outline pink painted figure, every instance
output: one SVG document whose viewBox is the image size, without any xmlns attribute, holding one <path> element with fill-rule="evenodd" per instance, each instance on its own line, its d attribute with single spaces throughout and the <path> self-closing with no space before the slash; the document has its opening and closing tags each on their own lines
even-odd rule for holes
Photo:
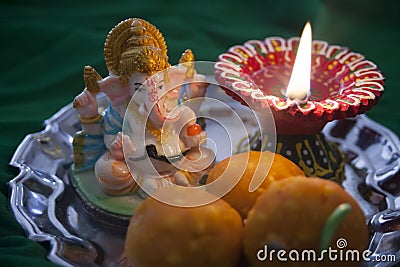
<svg viewBox="0 0 400 267">
<path fill-rule="evenodd" d="M 185 186 L 195 185 L 213 164 L 215 157 L 214 153 L 204 146 L 206 134 L 196 123 L 196 112 L 184 105 L 179 105 L 179 90 L 185 81 L 192 92 L 197 92 L 195 97 L 204 96 L 206 84 L 203 77 L 193 70 L 193 77 L 187 78 L 188 66 L 183 64 L 171 67 L 168 62 L 165 42 L 160 32 L 152 24 L 140 19 L 128 19 L 118 24 L 108 35 L 105 45 L 105 58 L 110 75 L 103 79 L 91 68 L 87 67 L 86 83 L 87 87 L 75 98 L 74 105 L 79 115 L 83 131 L 75 137 L 74 144 L 75 163 L 78 170 L 83 170 L 94 166 L 95 175 L 105 192 L 112 195 L 124 194 L 135 190 L 139 184 L 142 192 L 149 194 L 159 187 L 168 186 L 172 183 Z M 111 103 L 106 110 L 100 114 L 96 97 L 97 92 L 104 92 L 108 97 Z"/>
</svg>

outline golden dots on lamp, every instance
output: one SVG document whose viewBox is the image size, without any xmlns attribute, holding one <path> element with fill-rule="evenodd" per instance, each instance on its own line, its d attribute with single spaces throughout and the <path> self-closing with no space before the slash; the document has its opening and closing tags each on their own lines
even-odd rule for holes
<svg viewBox="0 0 400 267">
<path fill-rule="evenodd" d="M 355 56 L 351 56 L 347 61 L 346 59 L 345 64 L 348 64 L 352 62 L 361 58 L 363 57 L 360 55 L 353 55 Z"/>
<path fill-rule="evenodd" d="M 234 51 L 239 53 L 242 57 L 247 58 L 250 56 L 242 50 L 238 48 L 235 48 Z"/>
<path fill-rule="evenodd" d="M 330 64 L 328 64 L 327 68 L 328 70 L 332 70 L 335 66 L 337 66 L 338 63 L 337 60 L 333 60 Z M 325 74 L 328 75 L 328 72 Z"/>
<path fill-rule="evenodd" d="M 281 101 L 276 104 L 281 107 L 286 105 L 287 104 L 283 101 Z"/>
<path fill-rule="evenodd" d="M 271 53 L 270 52 L 267 56 L 268 63 L 272 65 L 275 65 L 276 63 L 276 58 L 275 54 Z"/>
<path fill-rule="evenodd" d="M 276 40 L 272 40 L 272 42 L 271 42 L 275 51 L 277 52 L 281 52 L 282 50 L 281 44 L 277 41 Z"/>
</svg>

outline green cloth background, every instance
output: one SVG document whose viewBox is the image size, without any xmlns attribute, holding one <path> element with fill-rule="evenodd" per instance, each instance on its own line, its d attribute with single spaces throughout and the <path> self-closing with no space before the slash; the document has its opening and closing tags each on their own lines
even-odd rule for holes
<svg viewBox="0 0 400 267">
<path fill-rule="evenodd" d="M 312 22 L 314 39 L 323 39 L 332 44 L 339 44 L 361 53 L 379 66 L 386 78 L 386 91 L 378 105 L 366 114 L 400 135 L 400 65 L 399 45 L 400 41 L 400 1 L 356 0 L 319 0 L 301 1 L 295 0 L 265 1 L 220 1 L 216 0 L 184 1 L 174 0 L 164 1 L 138 0 L 110 1 L 91 0 L 79 1 L 4 1 L 0 2 L 1 56 L 0 91 L 0 266 L 53 266 L 46 259 L 47 252 L 44 247 L 26 238 L 22 229 L 14 219 L 9 207 L 9 190 L 7 182 L 18 174 L 18 170 L 8 165 L 14 151 L 25 136 L 42 130 L 44 121 L 73 99 L 83 88 L 82 72 L 84 65 L 92 65 L 104 77 L 107 73 L 103 57 L 103 44 L 108 31 L 121 20 L 130 17 L 144 18 L 159 28 L 164 35 L 169 49 L 170 63 L 175 64 L 184 50 L 190 47 L 194 52 L 197 60 L 215 61 L 218 55 L 232 45 L 241 44 L 250 39 L 262 39 L 268 36 L 280 36 L 285 37 L 298 36 L 307 20 Z"/>
</svg>

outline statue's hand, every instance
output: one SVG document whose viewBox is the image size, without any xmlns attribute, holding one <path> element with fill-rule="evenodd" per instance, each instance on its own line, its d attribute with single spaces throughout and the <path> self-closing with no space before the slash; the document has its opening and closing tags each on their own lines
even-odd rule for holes
<svg viewBox="0 0 400 267">
<path fill-rule="evenodd" d="M 175 124 L 178 129 L 180 128 L 180 132 L 179 135 L 180 139 L 186 147 L 190 148 L 199 146 L 202 141 L 206 138 L 206 132 L 202 130 L 200 125 L 196 124 L 196 115 L 193 110 L 186 106 L 181 106 L 181 112 L 182 116 L 177 124 Z"/>
<path fill-rule="evenodd" d="M 114 141 L 112 143 L 110 147 L 110 151 L 114 158 L 118 160 L 123 160 L 125 159 L 124 152 L 128 155 L 132 154 L 136 149 L 135 148 L 132 142 L 129 137 L 130 136 L 124 135 L 121 133 L 123 132 L 119 132 L 116 137 Z"/>
<path fill-rule="evenodd" d="M 187 147 L 191 148 L 194 147 L 198 147 L 201 143 L 202 141 L 206 139 L 206 132 L 204 131 L 202 131 L 194 135 L 189 135 L 186 133 L 182 135 L 181 134 L 181 139 Z"/>
<path fill-rule="evenodd" d="M 122 134 L 123 133 L 119 132 L 113 142 L 111 143 L 110 150 L 111 153 L 116 160 L 124 160 L 123 148 L 122 139 Z"/>
<path fill-rule="evenodd" d="M 204 75 L 197 74 L 193 80 L 193 81 L 188 84 L 188 89 L 187 94 L 189 99 L 201 97 L 204 97 L 206 93 L 207 89 L 207 88 L 210 84 L 206 79 Z"/>
<path fill-rule="evenodd" d="M 123 136 L 122 134 L 122 140 L 123 144 L 124 154 L 129 156 L 130 155 L 136 151 L 136 149 L 131 139 L 128 135 L 124 134 Z"/>
<path fill-rule="evenodd" d="M 82 93 L 75 97 L 73 105 L 81 117 L 86 118 L 92 118 L 98 115 L 98 104 L 94 96 L 85 88 Z"/>
</svg>

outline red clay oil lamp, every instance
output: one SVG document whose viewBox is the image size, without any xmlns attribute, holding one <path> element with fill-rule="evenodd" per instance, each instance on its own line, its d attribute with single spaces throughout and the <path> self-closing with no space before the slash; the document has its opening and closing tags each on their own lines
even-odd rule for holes
<svg viewBox="0 0 400 267">
<path fill-rule="evenodd" d="M 242 45 L 233 46 L 225 53 L 220 55 L 215 67 L 215 78 L 223 89 L 235 99 L 244 104 L 251 103 L 252 108 L 260 112 L 269 107 L 274 117 L 276 127 L 277 141 L 276 152 L 290 159 L 299 165 L 308 176 L 316 176 L 341 181 L 344 177 L 344 164 L 345 160 L 337 145 L 327 140 L 322 133 L 323 128 L 328 122 L 356 116 L 370 109 L 378 102 L 384 91 L 384 78 L 375 64 L 365 59 L 363 55 L 353 52 L 343 46 L 331 45 L 324 41 L 312 41 L 311 27 L 308 22 L 304 29 L 301 39 L 297 38 L 284 39 L 279 37 L 273 37 L 267 38 L 263 41 L 251 40 Z M 252 142 L 250 149 L 267 151 L 268 147 L 261 147 L 261 142 Z"/>
</svg>

